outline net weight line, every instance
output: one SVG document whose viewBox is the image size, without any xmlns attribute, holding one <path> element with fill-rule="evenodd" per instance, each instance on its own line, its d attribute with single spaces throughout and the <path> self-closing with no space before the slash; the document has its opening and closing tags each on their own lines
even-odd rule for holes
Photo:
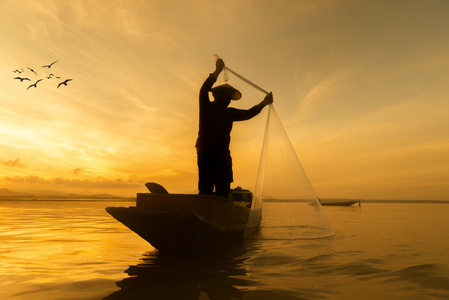
<svg viewBox="0 0 449 300">
<path fill-rule="evenodd" d="M 267 94 L 271 93 L 267 91 L 261 87 L 249 80 L 243 76 L 234 71 L 228 67 L 224 65 L 224 69 L 228 71 L 243 81 L 260 91 L 266 94 Z M 218 55 L 215 54 L 214 57 L 215 61 L 216 60 L 220 59 Z"/>
</svg>

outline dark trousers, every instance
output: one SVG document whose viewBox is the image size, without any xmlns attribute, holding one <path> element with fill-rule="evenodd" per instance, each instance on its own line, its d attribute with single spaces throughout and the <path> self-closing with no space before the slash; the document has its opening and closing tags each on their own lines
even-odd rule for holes
<svg viewBox="0 0 449 300">
<path fill-rule="evenodd" d="M 212 194 L 215 186 L 215 195 L 222 197 L 227 197 L 230 189 L 230 183 L 233 182 L 232 161 L 230 153 L 219 153 L 212 151 L 197 151 L 197 161 L 199 173 L 199 182 L 198 184 L 199 194 Z"/>
</svg>

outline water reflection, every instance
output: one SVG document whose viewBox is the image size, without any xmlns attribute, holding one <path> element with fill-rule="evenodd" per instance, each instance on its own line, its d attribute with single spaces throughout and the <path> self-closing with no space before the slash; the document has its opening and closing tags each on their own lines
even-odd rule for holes
<svg viewBox="0 0 449 300">
<path fill-rule="evenodd" d="M 203 254 L 176 255 L 172 254 L 163 254 L 156 251 L 147 253 L 141 258 L 142 263 L 128 268 L 125 272 L 130 276 L 116 283 L 121 289 L 104 298 L 105 300 L 120 299 L 216 299 L 224 300 L 229 299 L 240 299 L 243 293 L 242 287 L 254 286 L 256 284 L 247 278 L 247 271 L 244 266 L 244 262 L 248 257 L 248 250 L 244 245 Z"/>
</svg>

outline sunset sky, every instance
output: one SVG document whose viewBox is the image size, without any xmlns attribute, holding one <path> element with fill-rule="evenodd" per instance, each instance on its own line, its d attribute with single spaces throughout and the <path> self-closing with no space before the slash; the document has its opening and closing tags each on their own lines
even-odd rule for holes
<svg viewBox="0 0 449 300">
<path fill-rule="evenodd" d="M 322 198 L 403 199 L 449 199 L 449 2 L 441 0 L 367 1 L 345 0 L 249 1 L 245 0 L 219 1 L 196 0 L 190 1 L 34 1 L 0 0 L 0 187 L 20 192 L 55 191 L 86 194 L 97 193 L 131 196 L 146 191 L 144 183 L 150 181 L 161 183 L 172 193 L 197 193 L 197 175 L 195 143 L 198 127 L 198 90 L 208 74 L 214 70 L 213 53 L 222 56 L 226 65 L 274 94 L 276 110 L 317 195 Z M 267 114 L 266 109 L 254 119 L 234 125 L 231 144 L 234 167 L 234 186 L 254 188 Z M 231 105 L 247 109 L 263 99 L 264 94 L 231 75 L 229 82 L 242 92 L 243 99 Z M 68 85 L 57 88 L 58 83 L 70 78 Z M 28 77 L 31 81 L 20 82 L 15 76 Z M 43 77 L 36 88 L 26 88 Z M 41 66 L 57 61 L 50 69 Z M 22 74 L 13 73 L 14 69 L 25 69 Z"/>
</svg>

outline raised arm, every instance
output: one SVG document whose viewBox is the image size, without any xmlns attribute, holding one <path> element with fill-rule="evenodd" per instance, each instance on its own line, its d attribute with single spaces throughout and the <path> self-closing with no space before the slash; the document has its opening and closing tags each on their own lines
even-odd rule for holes
<svg viewBox="0 0 449 300">
<path fill-rule="evenodd" d="M 206 80 L 201 87 L 200 92 L 199 100 L 200 104 L 200 107 L 209 105 L 210 103 L 209 96 L 209 92 L 213 85 L 216 81 L 219 75 L 224 68 L 224 63 L 222 59 L 218 59 L 216 62 L 216 68 L 214 72 L 210 74 L 208 78 Z"/>
</svg>

